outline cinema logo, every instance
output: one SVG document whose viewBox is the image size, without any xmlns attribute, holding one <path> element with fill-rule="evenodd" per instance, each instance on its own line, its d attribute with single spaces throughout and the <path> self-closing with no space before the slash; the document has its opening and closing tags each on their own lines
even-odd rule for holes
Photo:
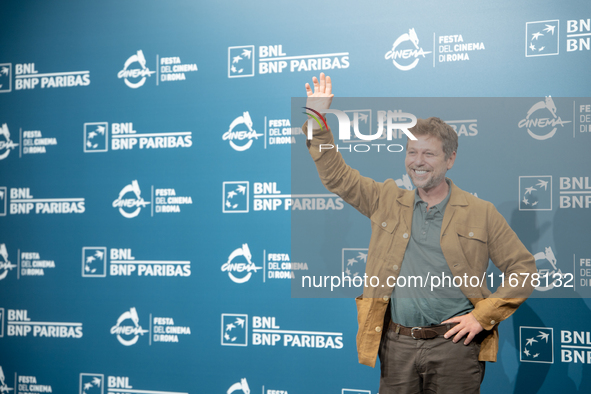
<svg viewBox="0 0 591 394">
<path fill-rule="evenodd" d="M 10 188 L 10 215 L 47 214 L 80 214 L 85 212 L 85 198 L 37 198 L 32 195 L 30 188 Z M 6 187 L 0 187 L 0 200 L 7 189 Z"/>
<path fill-rule="evenodd" d="M 528 111 L 525 119 L 522 119 L 518 124 L 518 128 L 526 128 L 529 135 L 536 140 L 545 140 L 554 136 L 557 130 L 557 125 L 564 129 L 564 124 L 572 123 L 569 121 L 563 121 L 560 116 L 557 115 L 557 108 L 551 96 L 547 96 L 544 101 L 540 101 L 534 104 Z"/>
<path fill-rule="evenodd" d="M 108 272 L 109 276 L 130 277 L 189 277 L 191 274 L 191 262 L 179 260 L 137 260 L 132 254 L 132 249 L 126 248 L 111 248 L 107 256 L 107 247 L 82 247 L 82 277 L 106 277 Z M 108 269 L 107 264 L 110 257 Z"/>
<path fill-rule="evenodd" d="M 192 131 L 137 133 L 132 122 L 120 123 L 112 123 L 109 137 L 109 122 L 91 122 L 89 123 L 84 123 L 84 153 L 101 152 L 107 152 L 110 146 L 112 151 L 150 150 L 163 149 L 188 148 L 192 146 Z"/>
<path fill-rule="evenodd" d="M 30 335 L 41 338 L 69 338 L 78 339 L 83 337 L 83 324 L 74 322 L 49 322 L 45 321 L 41 322 L 31 320 L 27 310 L 19 310 L 7 309 L 6 314 L 7 321 L 6 332 L 7 336 L 22 337 L 27 337 Z"/>
<path fill-rule="evenodd" d="M 3 123 L 0 129 L 0 160 L 5 159 L 10 154 L 12 150 L 13 150 L 20 145 L 15 143 L 11 140 L 10 131 L 6 123 Z"/>
<path fill-rule="evenodd" d="M 140 336 L 142 336 L 149 331 L 144 329 L 143 329 L 139 323 L 139 317 L 136 308 L 134 307 L 120 315 L 115 325 L 111 327 L 110 332 L 112 335 L 116 335 L 117 340 L 124 346 L 131 346 L 137 343 Z"/>
<path fill-rule="evenodd" d="M 349 52 L 345 52 L 318 54 L 289 56 L 283 52 L 283 45 L 258 46 L 258 68 L 255 58 L 256 49 L 254 45 L 247 45 L 245 46 L 234 46 L 228 48 L 228 78 L 250 77 L 254 77 L 257 69 L 259 75 L 266 74 L 283 73 L 284 71 L 292 73 L 295 72 L 324 70 L 345 69 L 349 68 Z"/>
<path fill-rule="evenodd" d="M 155 71 L 151 71 L 147 65 L 147 61 L 142 50 L 138 50 L 135 54 L 129 57 L 124 64 L 124 68 L 117 73 L 118 78 L 123 80 L 128 87 L 135 89 L 142 87 L 153 74 L 157 74 L 155 80 L 157 86 L 161 82 L 182 81 L 186 80 L 187 73 L 198 71 L 196 63 L 183 63 L 179 56 L 164 56 L 156 55 Z"/>
<path fill-rule="evenodd" d="M 31 90 L 39 87 L 43 89 L 48 88 L 58 88 L 67 87 L 86 86 L 90 85 L 90 71 L 84 71 L 61 72 L 45 73 L 38 73 L 35 63 L 15 64 L 15 78 L 14 82 L 15 90 Z M 1 74 L 3 69 L 0 69 Z"/>
<path fill-rule="evenodd" d="M 296 143 L 295 135 L 303 134 L 301 128 L 297 127 L 292 128 L 290 119 L 276 119 L 265 116 L 263 122 L 264 128 L 262 133 L 256 132 L 250 112 L 246 111 L 232 121 L 227 131 L 223 133 L 222 140 L 227 141 L 232 149 L 239 151 L 247 151 L 260 136 L 265 149 L 271 146 L 282 145 L 290 145 Z"/>
<path fill-rule="evenodd" d="M 144 386 L 131 385 L 132 381 L 130 377 L 126 376 L 107 376 L 106 380 L 107 382 L 106 388 L 108 394 L 135 394 L 139 393 L 146 394 L 187 394 L 187 392 L 177 392 L 161 389 L 156 390 L 152 389 L 139 389 Z M 103 388 L 104 388 L 105 374 L 89 373 L 80 373 L 79 380 L 79 394 L 104 394 Z"/>
<path fill-rule="evenodd" d="M 117 199 L 113 201 L 112 206 L 119 209 L 119 211 L 124 218 L 133 218 L 138 216 L 142 208 L 145 207 L 152 202 L 146 202 L 141 196 L 141 190 L 137 181 L 138 180 L 133 180 L 131 184 L 127 185 L 121 190 Z"/>
<path fill-rule="evenodd" d="M 242 378 L 233 384 L 227 389 L 226 393 L 229 394 L 235 393 L 233 394 L 247 394 L 251 393 L 251 388 L 250 390 L 249 384 L 246 378 Z M 275 388 L 271 389 L 265 388 L 265 385 L 262 385 L 260 392 L 264 394 L 288 394 L 288 390 L 284 389 L 277 389 Z M 255 392 L 254 388 L 252 391 Z"/>
<path fill-rule="evenodd" d="M 253 274 L 256 274 L 258 270 L 263 270 L 262 280 L 264 283 L 268 279 L 290 279 L 294 278 L 293 270 L 308 270 L 308 265 L 304 262 L 292 262 L 288 253 L 284 253 L 268 252 L 265 248 L 262 252 L 262 256 L 263 266 L 256 266 L 248 244 L 243 244 L 241 248 L 235 249 L 228 258 L 227 262 L 222 265 L 221 272 L 227 272 L 230 279 L 235 283 L 244 283 L 250 280 Z"/>
<path fill-rule="evenodd" d="M 251 323 L 251 345 L 256 346 L 268 346 L 308 348 L 329 349 L 343 349 L 343 334 L 339 332 L 303 331 L 282 329 L 277 323 L 277 317 L 252 316 Z M 248 315 L 244 314 L 222 314 L 221 341 L 221 346 L 248 346 Z"/>
<path fill-rule="evenodd" d="M 152 71 L 146 66 L 147 62 L 142 50 L 138 50 L 135 54 L 131 56 L 125 61 L 123 69 L 117 73 L 118 78 L 123 80 L 128 87 L 136 89 L 144 85 L 147 78 L 151 77 L 156 71 Z"/>
<path fill-rule="evenodd" d="M 317 210 L 342 210 L 344 207 L 343 200 L 339 197 L 333 194 L 288 194 L 282 193 L 278 186 L 278 182 L 253 182 L 253 190 L 252 207 L 255 212 L 264 211 Z M 249 196 L 250 185 L 249 181 L 231 181 L 227 182 L 223 182 L 223 206 L 222 208 L 224 213 L 248 213 L 250 205 Z"/>
<path fill-rule="evenodd" d="M 149 316 L 150 325 L 148 330 L 143 329 L 139 322 L 139 317 L 136 308 L 132 307 L 129 311 L 124 312 L 118 319 L 116 325 L 111 328 L 110 333 L 116 336 L 118 341 L 125 346 L 131 346 L 137 343 L 140 337 L 147 333 L 149 338 L 149 345 L 151 346 L 153 342 L 163 342 L 178 343 L 180 337 L 191 334 L 191 329 L 187 326 L 182 326 L 176 325 L 173 318 L 169 317 L 153 317 L 151 313 Z"/>
<path fill-rule="evenodd" d="M 18 266 L 14 264 L 11 263 L 6 246 L 3 242 L 1 245 L 0 243 L 0 280 L 2 280 L 6 278 L 9 272 L 10 271 L 12 271 L 16 267 L 18 272 Z"/>
<path fill-rule="evenodd" d="M 393 65 L 400 70 L 407 71 L 416 67 L 420 59 L 424 59 L 426 54 L 431 54 L 431 51 L 424 51 L 422 47 L 419 46 L 419 38 L 414 28 L 410 28 L 408 33 L 404 33 L 395 40 L 391 50 L 388 51 L 385 55 L 386 60 L 392 60 Z"/>
<path fill-rule="evenodd" d="M 150 204 L 152 208 L 151 215 L 153 217 L 155 213 L 180 213 L 182 205 L 193 205 L 191 196 L 179 196 L 174 188 L 156 188 L 152 184 L 150 201 L 145 201 L 141 195 L 142 191 L 137 180 L 133 180 L 130 184 L 127 185 L 120 191 L 117 199 L 112 202 L 112 207 L 117 208 L 123 217 L 130 219 L 138 216 L 143 208 Z"/>
<path fill-rule="evenodd" d="M 41 384 L 36 376 L 25 375 L 19 374 L 15 372 L 15 378 L 14 387 L 9 387 L 7 383 L 8 380 L 1 365 L 0 365 L 0 393 L 7 394 L 44 393 L 52 393 L 53 391 L 51 385 Z"/>
</svg>

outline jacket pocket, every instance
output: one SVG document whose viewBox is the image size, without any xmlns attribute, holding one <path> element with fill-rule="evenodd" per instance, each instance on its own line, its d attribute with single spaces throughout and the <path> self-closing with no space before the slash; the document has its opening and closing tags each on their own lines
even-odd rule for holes
<svg viewBox="0 0 591 394">
<path fill-rule="evenodd" d="M 482 227 L 470 226 L 463 224 L 456 224 L 455 228 L 457 235 L 459 244 L 469 266 L 473 268 L 475 274 L 479 274 L 487 269 L 489 257 L 488 255 L 487 234 L 486 230 Z"/>
</svg>

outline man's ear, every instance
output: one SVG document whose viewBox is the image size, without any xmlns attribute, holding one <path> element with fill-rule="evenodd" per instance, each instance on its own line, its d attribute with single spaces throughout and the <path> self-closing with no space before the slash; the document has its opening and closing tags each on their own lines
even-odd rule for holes
<svg viewBox="0 0 591 394">
<path fill-rule="evenodd" d="M 450 170 L 453 166 L 455 162 L 456 156 L 456 152 L 454 151 L 447 160 L 447 169 Z"/>
</svg>

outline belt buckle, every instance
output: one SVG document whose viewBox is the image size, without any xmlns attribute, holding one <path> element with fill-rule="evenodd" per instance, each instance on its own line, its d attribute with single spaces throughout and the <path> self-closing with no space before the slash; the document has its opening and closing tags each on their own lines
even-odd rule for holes
<svg viewBox="0 0 591 394">
<path fill-rule="evenodd" d="M 422 330 L 422 327 L 412 327 L 411 330 L 411 337 L 416 340 L 421 339 L 419 338 L 418 338 L 414 336 L 414 332 L 415 330 L 417 331 Z"/>
</svg>

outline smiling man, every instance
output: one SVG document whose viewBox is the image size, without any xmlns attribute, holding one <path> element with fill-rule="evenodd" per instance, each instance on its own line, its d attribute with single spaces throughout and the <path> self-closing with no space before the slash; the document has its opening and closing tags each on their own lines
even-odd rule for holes
<svg viewBox="0 0 591 394">
<path fill-rule="evenodd" d="M 323 144 L 335 145 L 331 130 L 313 127 L 313 139 L 308 141 L 308 147 L 324 185 L 371 220 L 372 230 L 365 275 L 378 277 L 380 285 L 373 287 L 367 284 L 357 302 L 359 330 L 357 337 L 359 362 L 373 367 L 379 354 L 381 365 L 380 394 L 403 393 L 478 393 L 484 374 L 484 361 L 495 361 L 498 348 L 498 323 L 511 315 L 533 290 L 531 282 L 524 279 L 536 273 L 535 260 L 493 205 L 460 189 L 444 175 L 454 166 L 458 145 L 458 138 L 454 130 L 439 118 L 419 119 L 410 132 L 418 139 L 408 140 L 405 164 L 407 172 L 417 189 L 413 191 L 400 189 L 391 178 L 382 183 L 361 175 L 346 164 L 336 149 L 318 149 Z M 314 89 L 306 83 L 307 106 L 321 113 L 330 107 L 333 95 L 331 78 L 321 74 L 319 79 L 313 78 Z M 473 287 L 465 279 L 458 288 L 450 281 L 455 277 L 484 277 L 490 259 L 505 275 L 505 282 L 492 295 L 485 282 Z M 451 279 L 434 288 L 417 285 L 417 278 L 424 280 L 434 276 Z M 404 285 L 394 286 L 397 279 L 415 278 L 414 286 L 410 280 Z M 508 282 L 512 274 L 517 277 L 518 284 Z M 302 129 L 307 135 L 307 123 Z"/>
</svg>

